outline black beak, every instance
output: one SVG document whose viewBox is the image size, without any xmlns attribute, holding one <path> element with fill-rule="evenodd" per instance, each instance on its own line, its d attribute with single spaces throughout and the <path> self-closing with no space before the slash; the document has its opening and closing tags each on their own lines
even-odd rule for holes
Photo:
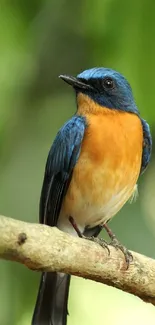
<svg viewBox="0 0 155 325">
<path fill-rule="evenodd" d="M 60 75 L 59 78 L 60 78 L 70 85 L 75 88 L 90 90 L 91 90 L 95 89 L 90 85 L 86 83 L 84 82 L 86 81 L 81 81 L 81 80 L 75 77 L 66 75 Z"/>
</svg>

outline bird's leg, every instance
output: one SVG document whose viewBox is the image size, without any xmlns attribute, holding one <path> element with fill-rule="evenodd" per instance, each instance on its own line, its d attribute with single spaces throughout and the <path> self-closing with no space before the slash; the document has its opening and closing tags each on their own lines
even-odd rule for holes
<svg viewBox="0 0 155 325">
<path fill-rule="evenodd" d="M 69 219 L 69 221 L 73 227 L 77 234 L 80 238 L 83 238 L 83 234 L 82 233 L 79 229 L 73 217 L 70 216 Z"/>
<path fill-rule="evenodd" d="M 104 239 L 95 237 L 93 236 L 89 237 L 82 234 L 82 233 L 79 229 L 73 217 L 70 216 L 69 219 L 69 221 L 73 227 L 79 237 L 85 239 L 92 241 L 96 243 L 97 243 L 104 248 L 105 248 L 109 251 L 108 252 L 110 256 L 110 251 L 108 245 L 108 244 Z"/>
<path fill-rule="evenodd" d="M 133 257 L 131 253 L 121 244 L 111 230 L 107 225 L 108 224 L 104 224 L 103 226 L 109 236 L 111 240 L 110 245 L 116 248 L 116 249 L 120 249 L 124 255 L 125 256 L 125 260 L 127 265 L 127 270 L 128 268 L 130 263 L 133 259 Z"/>
</svg>

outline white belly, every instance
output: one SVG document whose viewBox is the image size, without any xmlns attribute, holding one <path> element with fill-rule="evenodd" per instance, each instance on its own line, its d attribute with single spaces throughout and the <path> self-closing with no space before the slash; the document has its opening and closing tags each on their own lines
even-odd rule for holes
<svg viewBox="0 0 155 325">
<path fill-rule="evenodd" d="M 104 224 L 116 214 L 130 197 L 136 197 L 137 193 L 137 185 L 135 185 L 132 189 L 126 186 L 120 191 L 112 196 L 109 201 L 105 204 L 98 205 L 92 205 L 83 198 L 83 200 L 80 200 L 81 204 L 77 204 L 77 209 L 74 210 L 74 215 L 71 211 L 70 215 L 66 214 L 63 208 L 61 210 L 58 222 L 58 228 L 63 231 L 64 231 L 73 235 L 77 235 L 74 229 L 70 223 L 68 218 L 71 216 L 73 217 L 77 225 L 79 230 L 83 233 L 86 226 L 92 228 L 100 224 Z"/>
</svg>

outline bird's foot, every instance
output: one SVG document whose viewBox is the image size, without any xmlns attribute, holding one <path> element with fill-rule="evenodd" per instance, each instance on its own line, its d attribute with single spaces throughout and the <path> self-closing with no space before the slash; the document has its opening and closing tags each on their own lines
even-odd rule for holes
<svg viewBox="0 0 155 325">
<path fill-rule="evenodd" d="M 116 248 L 117 249 L 121 250 L 125 258 L 127 268 L 128 270 L 129 266 L 133 259 L 133 257 L 130 251 L 128 251 L 126 247 L 121 244 L 117 239 L 116 237 L 112 239 L 110 243 L 110 245 Z"/>
<path fill-rule="evenodd" d="M 102 238 L 98 238 L 93 236 L 89 237 L 82 234 L 77 225 L 73 217 L 70 216 L 69 219 L 69 221 L 73 227 L 79 237 L 84 239 L 92 241 L 98 244 L 102 247 L 107 249 L 109 255 L 110 255 L 110 251 L 108 243 L 103 239 Z"/>
<path fill-rule="evenodd" d="M 120 243 L 109 227 L 105 223 L 103 226 L 108 234 L 111 240 L 112 241 L 108 244 L 104 239 L 95 237 L 94 236 L 88 237 L 82 234 L 77 225 L 73 217 L 70 216 L 69 219 L 70 222 L 76 232 L 80 238 L 86 239 L 94 242 L 98 244 L 102 247 L 107 249 L 109 255 L 110 255 L 110 251 L 109 246 L 113 246 L 114 247 L 118 250 L 118 249 L 121 250 L 125 258 L 126 264 L 126 269 L 130 268 L 129 267 L 131 261 L 132 263 L 133 258 L 132 254 L 127 250 L 127 248 Z"/>
<path fill-rule="evenodd" d="M 118 250 L 118 249 L 121 250 L 125 258 L 127 270 L 129 267 L 129 266 L 133 259 L 133 257 L 131 253 L 131 252 L 128 251 L 126 247 L 121 244 L 116 237 L 112 232 L 110 228 L 109 228 L 106 223 L 103 227 L 104 227 L 108 234 L 111 239 L 111 242 L 108 244 L 114 247 Z"/>
<path fill-rule="evenodd" d="M 93 236 L 89 237 L 82 235 L 82 238 L 92 241 L 98 244 L 102 247 L 107 249 L 109 255 L 110 255 L 110 251 L 108 243 L 103 239 L 102 238 L 98 238 Z"/>
</svg>

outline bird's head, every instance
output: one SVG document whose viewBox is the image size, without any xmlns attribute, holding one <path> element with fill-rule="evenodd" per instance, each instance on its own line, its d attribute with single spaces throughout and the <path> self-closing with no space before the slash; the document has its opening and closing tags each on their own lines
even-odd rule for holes
<svg viewBox="0 0 155 325">
<path fill-rule="evenodd" d="M 75 89 L 77 95 L 82 94 L 88 97 L 96 103 L 102 107 L 134 113 L 140 115 L 136 105 L 133 97 L 132 90 L 130 85 L 123 75 L 111 69 L 105 68 L 91 68 L 93 69 L 86 70 L 74 77 L 66 75 L 60 75 L 61 80 L 62 79 L 70 85 Z"/>
</svg>

